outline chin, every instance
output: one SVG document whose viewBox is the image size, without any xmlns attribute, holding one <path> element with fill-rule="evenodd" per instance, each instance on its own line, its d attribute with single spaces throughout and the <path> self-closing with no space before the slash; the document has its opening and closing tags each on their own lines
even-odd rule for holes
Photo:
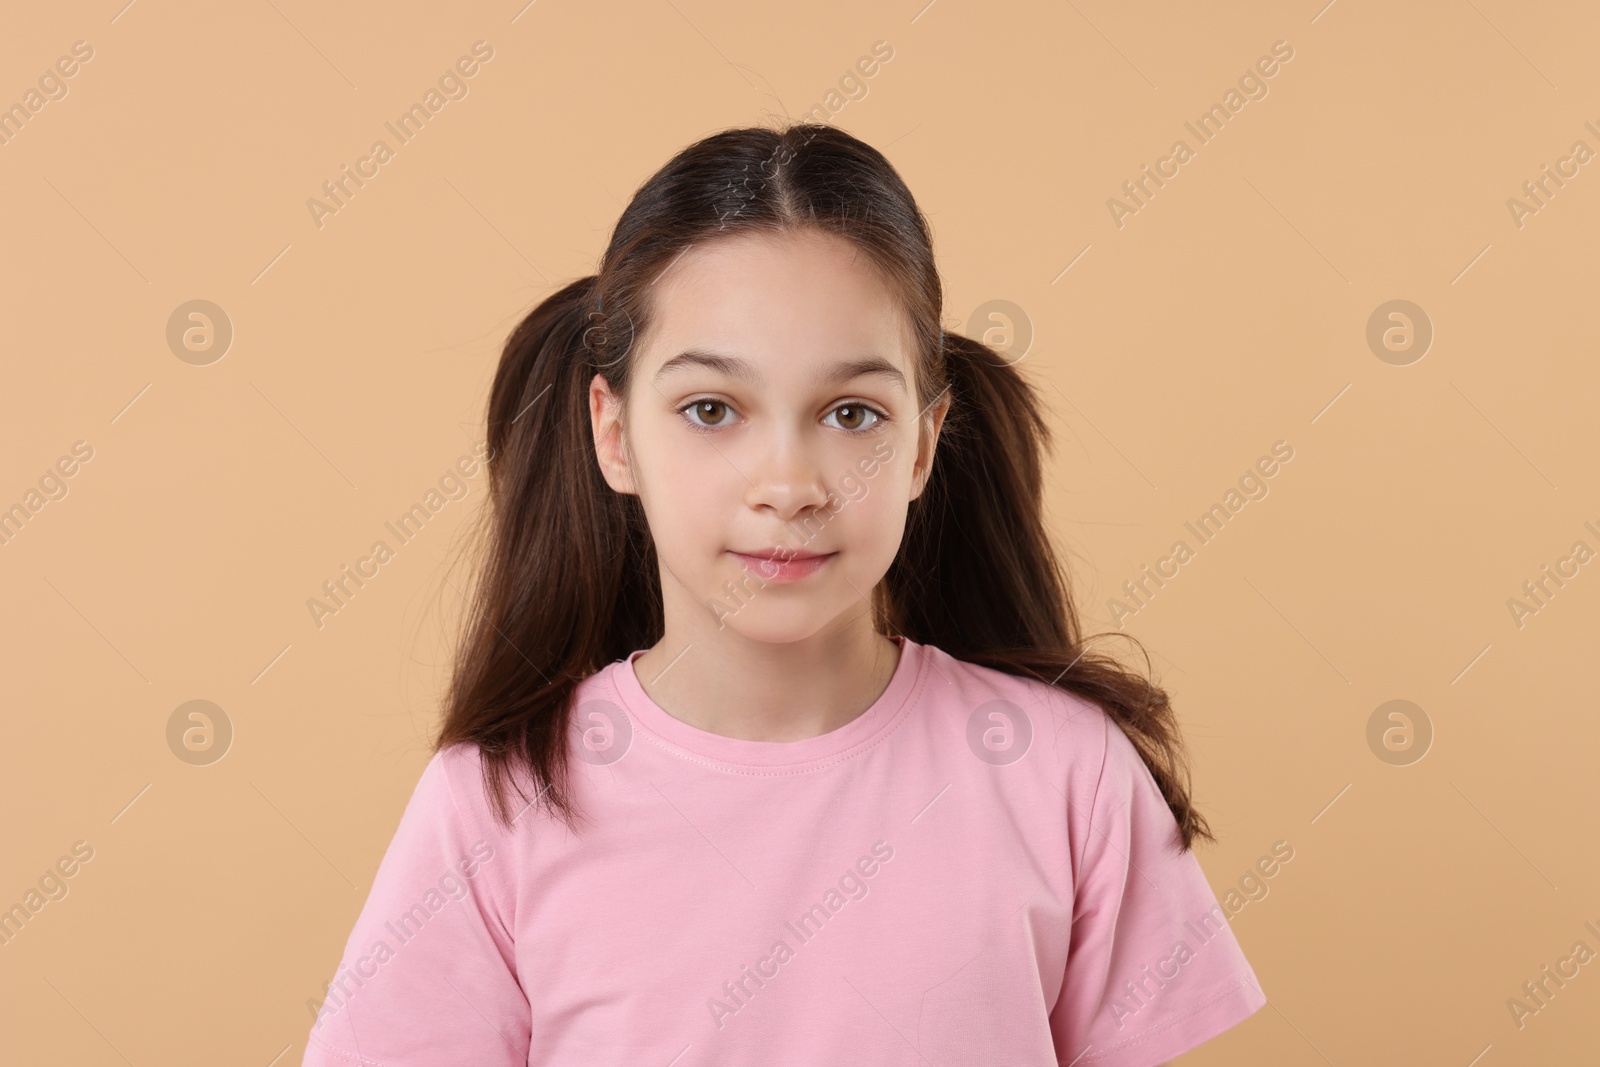
<svg viewBox="0 0 1600 1067">
<path fill-rule="evenodd" d="M 822 613 L 784 610 L 784 606 L 763 604 L 758 601 L 748 603 L 736 612 L 722 615 L 719 630 L 735 633 L 747 639 L 775 645 L 793 643 L 806 640 L 823 631 L 831 620 Z"/>
</svg>

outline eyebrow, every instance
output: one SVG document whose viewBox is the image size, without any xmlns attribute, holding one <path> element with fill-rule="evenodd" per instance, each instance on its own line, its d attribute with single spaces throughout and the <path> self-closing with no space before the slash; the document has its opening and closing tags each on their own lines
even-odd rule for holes
<svg viewBox="0 0 1600 1067">
<path fill-rule="evenodd" d="M 693 350 L 688 350 L 667 360 L 656 373 L 655 380 L 659 380 L 673 371 L 690 367 L 699 367 L 752 384 L 758 384 L 761 376 L 753 364 L 743 358 L 724 356 Z M 835 385 L 865 376 L 879 376 L 898 385 L 903 392 L 907 387 L 904 375 L 887 360 L 879 356 L 868 356 L 852 360 L 835 362 L 816 379 L 816 385 Z"/>
</svg>

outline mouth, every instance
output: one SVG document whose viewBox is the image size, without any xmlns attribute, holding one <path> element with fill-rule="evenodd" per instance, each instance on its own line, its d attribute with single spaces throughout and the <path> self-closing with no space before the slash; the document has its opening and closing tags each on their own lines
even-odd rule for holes
<svg viewBox="0 0 1600 1067">
<path fill-rule="evenodd" d="M 752 553 L 747 553 L 730 550 L 730 554 L 746 569 L 761 578 L 770 581 L 791 581 L 803 579 L 816 573 L 838 553 L 821 554 L 784 549 L 763 549 Z"/>
</svg>

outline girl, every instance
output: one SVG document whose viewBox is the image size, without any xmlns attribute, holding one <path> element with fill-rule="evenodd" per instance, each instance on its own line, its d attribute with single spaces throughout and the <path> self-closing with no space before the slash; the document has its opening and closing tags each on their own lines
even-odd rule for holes
<svg viewBox="0 0 1600 1067">
<path fill-rule="evenodd" d="M 942 295 L 926 222 L 898 174 L 877 150 L 827 125 L 723 131 L 685 149 L 639 190 L 617 224 L 598 274 L 570 284 L 535 307 L 507 342 L 490 395 L 488 549 L 435 750 L 405 810 L 309 1036 L 307 1066 L 829 1064 L 1150 1067 L 1251 1016 L 1266 1000 L 1189 846 L 1212 835 L 1191 802 L 1177 721 L 1161 689 L 1088 651 L 1041 515 L 1045 421 L 1020 373 L 976 340 L 940 331 Z"/>
</svg>

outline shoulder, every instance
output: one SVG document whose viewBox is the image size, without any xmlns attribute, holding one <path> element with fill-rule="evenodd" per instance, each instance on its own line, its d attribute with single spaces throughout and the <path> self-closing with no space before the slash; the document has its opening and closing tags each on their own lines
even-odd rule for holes
<svg viewBox="0 0 1600 1067">
<path fill-rule="evenodd" d="M 522 854 L 516 830 L 533 820 L 513 821 L 509 827 L 497 819 L 484 776 L 485 759 L 477 743 L 463 742 L 435 751 L 421 774 L 401 825 L 413 825 L 407 841 L 430 857 L 457 866 L 469 877 L 487 883 L 494 907 L 509 929 L 514 910 L 516 872 L 522 868 Z M 515 817 L 521 804 L 512 793 L 510 810 Z"/>
<path fill-rule="evenodd" d="M 922 645 L 926 660 L 925 701 L 938 717 L 963 720 L 956 724 L 980 736 L 992 723 L 1013 730 L 1018 745 L 1027 745 L 1024 755 L 1036 755 L 1040 762 L 1063 770 L 1076 785 L 1087 779 L 1091 793 L 1109 759 L 1124 770 L 1128 755 L 1143 766 L 1131 744 L 1101 705 L 1086 697 L 1036 678 L 1015 674 L 957 658 L 932 645 Z"/>
<path fill-rule="evenodd" d="M 484 759 L 479 745 L 462 741 L 440 749 L 432 755 L 420 775 L 408 806 L 408 817 L 412 808 L 418 808 L 416 816 L 447 824 L 472 837 L 494 839 L 503 836 L 504 830 L 496 819 L 484 772 Z"/>
</svg>

